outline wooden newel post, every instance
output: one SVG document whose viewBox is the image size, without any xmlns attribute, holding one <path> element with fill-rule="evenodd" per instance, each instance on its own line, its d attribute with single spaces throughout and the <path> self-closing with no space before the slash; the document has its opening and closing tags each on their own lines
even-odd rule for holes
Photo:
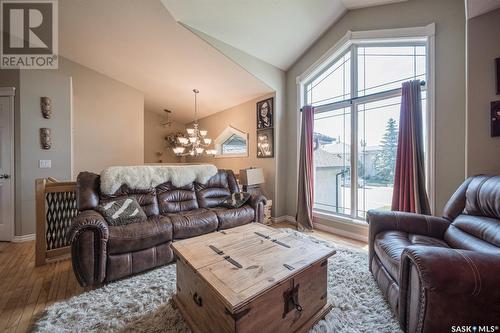
<svg viewBox="0 0 500 333">
<path fill-rule="evenodd" d="M 45 195 L 46 179 L 36 179 L 35 187 L 36 193 L 36 236 L 35 259 L 35 265 L 38 266 L 44 265 L 46 260 L 46 252 L 47 248 L 46 243 L 46 202 Z"/>
</svg>

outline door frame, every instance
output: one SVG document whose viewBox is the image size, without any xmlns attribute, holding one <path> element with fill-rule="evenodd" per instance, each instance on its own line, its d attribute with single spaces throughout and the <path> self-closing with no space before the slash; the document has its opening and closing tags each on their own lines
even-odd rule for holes
<svg viewBox="0 0 500 333">
<path fill-rule="evenodd" d="M 10 152 L 11 156 L 10 163 L 10 172 L 11 178 L 10 187 L 10 191 L 12 195 L 12 198 L 9 209 L 11 218 L 10 224 L 10 241 L 14 241 L 15 229 L 15 202 L 16 198 L 15 193 L 15 183 L 16 179 L 15 164 L 15 118 L 15 105 L 14 103 L 16 90 L 15 87 L 0 87 L 0 97 L 9 97 L 10 103 L 10 140 L 11 148 Z"/>
</svg>

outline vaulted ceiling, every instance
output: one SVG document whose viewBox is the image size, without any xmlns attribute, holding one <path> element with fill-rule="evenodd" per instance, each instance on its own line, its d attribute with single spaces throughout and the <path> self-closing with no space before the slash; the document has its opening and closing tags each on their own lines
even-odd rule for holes
<svg viewBox="0 0 500 333">
<path fill-rule="evenodd" d="M 59 0 L 60 22 L 60 55 L 136 88 L 145 93 L 145 109 L 160 112 L 165 108 L 173 110 L 173 119 L 184 124 L 193 120 L 194 114 L 192 88 L 199 89 L 199 118 L 223 110 L 272 91 L 271 89 L 188 30 L 176 22 L 158 0 L 139 1 L 135 0 Z"/>
<path fill-rule="evenodd" d="M 173 110 L 173 119 L 184 124 L 194 119 L 192 88 L 199 88 L 199 118 L 224 110 L 272 91 L 269 87 L 182 25 L 187 25 L 284 70 L 288 69 L 312 43 L 348 9 L 402 1 L 406 0 L 212 0 L 208 1 L 196 0 L 59 0 L 59 31 L 60 37 L 59 49 L 62 56 L 136 88 L 145 93 L 145 109 L 161 113 L 164 108 Z"/>
<path fill-rule="evenodd" d="M 466 0 L 467 4 L 467 16 L 468 18 L 472 18 L 486 13 L 495 9 L 500 8 L 500 0 Z"/>
<path fill-rule="evenodd" d="M 263 0 L 212 0 L 208 1 L 192 0 L 162 0 L 162 2 L 176 20 L 269 63 L 283 70 L 287 70 L 314 42 L 322 34 L 349 9 L 367 7 L 403 1 L 407 0 Z"/>
</svg>

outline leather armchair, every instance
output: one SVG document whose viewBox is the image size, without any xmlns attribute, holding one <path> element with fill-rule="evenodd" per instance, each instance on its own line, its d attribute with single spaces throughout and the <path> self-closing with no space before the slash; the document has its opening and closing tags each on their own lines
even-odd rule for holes
<svg viewBox="0 0 500 333">
<path fill-rule="evenodd" d="M 498 285 L 500 274 L 500 176 L 492 177 L 478 176 L 467 179 L 454 194 L 446 206 L 443 217 L 434 217 L 409 213 L 373 211 L 368 212 L 369 232 L 369 266 L 371 271 L 405 332 L 450 332 L 453 326 L 494 326 L 500 324 L 500 289 Z"/>
</svg>

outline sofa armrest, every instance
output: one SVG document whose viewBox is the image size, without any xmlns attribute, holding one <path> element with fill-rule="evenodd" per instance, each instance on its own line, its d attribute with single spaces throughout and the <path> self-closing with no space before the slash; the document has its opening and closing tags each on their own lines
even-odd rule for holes
<svg viewBox="0 0 500 333">
<path fill-rule="evenodd" d="M 402 258 L 403 264 L 413 263 L 418 270 L 424 288 L 434 291 L 438 291 L 449 295 L 460 294 L 465 294 L 476 297 L 482 297 L 500 300 L 500 290 L 499 286 L 500 268 L 500 252 L 496 253 L 489 253 L 447 248 L 414 245 L 408 247 L 403 251 Z"/>
<path fill-rule="evenodd" d="M 450 223 L 449 221 L 444 218 L 426 215 L 395 211 L 370 210 L 367 214 L 367 219 L 370 231 L 370 239 L 375 237 L 378 233 L 391 230 L 423 235 L 442 239 L 444 234 Z"/>
<path fill-rule="evenodd" d="M 500 253 L 487 253 L 447 248 L 414 245 L 406 248 L 402 254 L 400 276 L 400 311 L 399 315 L 401 323 L 406 323 L 406 332 L 427 332 L 450 331 L 451 326 L 464 325 L 498 325 L 500 316 L 500 288 L 498 288 L 498 278 L 500 274 Z"/>
<path fill-rule="evenodd" d="M 386 231 L 400 231 L 409 233 L 423 235 L 443 239 L 444 234 L 450 223 L 449 221 L 444 218 L 405 212 L 393 211 L 369 210 L 367 213 L 367 221 L 369 225 L 369 265 L 371 270 L 372 261 L 374 254 L 374 241 L 377 234 Z"/>
<path fill-rule="evenodd" d="M 252 194 L 248 202 L 249 205 L 254 209 L 255 213 L 255 221 L 253 222 L 263 223 L 264 221 L 264 208 L 267 203 L 267 199 L 264 195 L 260 194 Z"/>
<path fill-rule="evenodd" d="M 71 249 L 73 269 L 77 279 L 81 286 L 88 286 L 97 285 L 103 282 L 105 278 L 106 264 L 106 251 L 109 234 L 108 226 L 104 218 L 98 212 L 91 210 L 86 210 L 78 214 L 73 220 L 68 232 L 68 238 L 71 245 Z"/>
</svg>

